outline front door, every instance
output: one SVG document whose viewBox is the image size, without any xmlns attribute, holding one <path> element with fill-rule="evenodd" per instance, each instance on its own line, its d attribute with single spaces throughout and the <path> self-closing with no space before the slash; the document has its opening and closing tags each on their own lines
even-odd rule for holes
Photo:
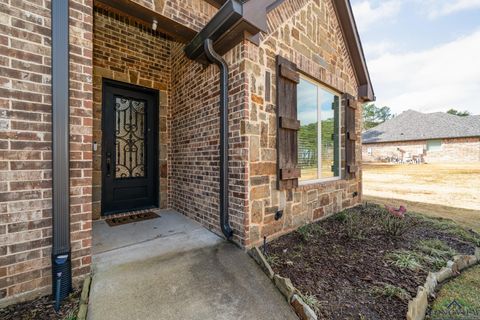
<svg viewBox="0 0 480 320">
<path fill-rule="evenodd" d="M 112 81 L 104 79 L 103 90 L 103 130 L 102 159 L 102 215 L 155 207 L 158 206 L 158 110 L 158 92 L 153 90 Z"/>
</svg>

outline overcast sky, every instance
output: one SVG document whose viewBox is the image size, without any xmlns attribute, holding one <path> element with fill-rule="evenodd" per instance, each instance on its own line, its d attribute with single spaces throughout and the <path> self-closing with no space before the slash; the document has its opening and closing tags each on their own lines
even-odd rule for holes
<svg viewBox="0 0 480 320">
<path fill-rule="evenodd" d="M 389 106 L 397 115 L 405 110 L 410 109 L 426 112 L 445 111 L 450 108 L 469 111 L 480 115 L 480 0 L 351 0 L 354 13 L 362 41 L 377 100 L 377 106 Z"/>
</svg>

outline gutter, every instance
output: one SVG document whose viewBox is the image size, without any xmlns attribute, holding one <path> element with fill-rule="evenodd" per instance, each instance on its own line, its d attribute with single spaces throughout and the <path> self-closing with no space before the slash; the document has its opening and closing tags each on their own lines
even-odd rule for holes
<svg viewBox="0 0 480 320">
<path fill-rule="evenodd" d="M 52 79 L 52 202 L 53 209 L 52 222 L 52 291 L 55 300 L 55 310 L 59 309 L 61 301 L 69 295 L 72 291 L 71 253 L 70 240 L 69 181 L 69 1 L 61 0 L 52 0 L 51 7 L 52 31 L 52 59 L 51 63 L 52 69 L 51 73 Z"/>
<path fill-rule="evenodd" d="M 186 57 L 206 65 L 215 64 L 220 68 L 220 185 L 219 191 L 220 205 L 220 225 L 222 232 L 229 241 L 233 238 L 233 231 L 229 222 L 229 204 L 228 189 L 229 185 L 228 142 L 229 131 L 228 122 L 228 65 L 221 56 L 245 39 L 254 42 L 258 40 L 258 32 L 266 31 L 267 25 L 266 20 L 267 8 L 274 0 L 257 0 L 244 3 L 237 0 L 228 0 L 208 23 L 192 40 L 185 48 Z"/>
</svg>

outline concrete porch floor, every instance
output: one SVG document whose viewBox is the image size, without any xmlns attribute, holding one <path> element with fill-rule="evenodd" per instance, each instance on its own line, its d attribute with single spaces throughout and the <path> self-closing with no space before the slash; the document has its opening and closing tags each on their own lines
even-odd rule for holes
<svg viewBox="0 0 480 320">
<path fill-rule="evenodd" d="M 297 319 L 287 302 L 261 270 L 245 252 L 202 227 L 201 225 L 173 211 L 160 211 L 161 218 L 143 221 L 114 227 L 110 227 L 103 221 L 94 221 L 93 236 L 94 241 L 93 269 L 94 273 L 89 303 L 88 319 L 166 319 L 223 319 Z"/>
</svg>

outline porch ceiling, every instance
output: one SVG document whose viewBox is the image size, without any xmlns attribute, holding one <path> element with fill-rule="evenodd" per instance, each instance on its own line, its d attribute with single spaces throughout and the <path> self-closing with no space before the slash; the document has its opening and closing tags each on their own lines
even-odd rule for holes
<svg viewBox="0 0 480 320">
<path fill-rule="evenodd" d="M 151 27 L 153 20 L 157 20 L 158 24 L 157 29 L 158 30 L 170 36 L 175 40 L 179 42 L 186 43 L 192 40 L 197 33 L 197 32 L 190 28 L 168 18 L 139 4 L 129 0 L 95 0 L 94 2 L 95 6 L 106 8 L 110 10 L 113 9 L 119 13 L 129 15 L 139 20 L 143 24 Z"/>
</svg>

